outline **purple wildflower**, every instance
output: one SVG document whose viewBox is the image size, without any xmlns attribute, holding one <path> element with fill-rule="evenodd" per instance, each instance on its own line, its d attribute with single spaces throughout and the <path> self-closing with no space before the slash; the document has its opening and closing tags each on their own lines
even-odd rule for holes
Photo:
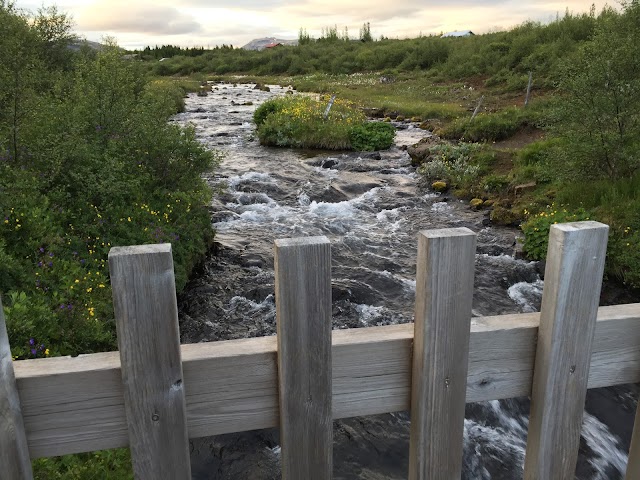
<svg viewBox="0 0 640 480">
<path fill-rule="evenodd" d="M 36 355 L 37 352 L 36 349 L 31 349 L 31 353 L 34 355 Z"/>
<path fill-rule="evenodd" d="M 29 345 L 34 345 L 35 343 L 35 342 L 34 338 L 30 338 L 29 343 L 31 344 Z"/>
</svg>

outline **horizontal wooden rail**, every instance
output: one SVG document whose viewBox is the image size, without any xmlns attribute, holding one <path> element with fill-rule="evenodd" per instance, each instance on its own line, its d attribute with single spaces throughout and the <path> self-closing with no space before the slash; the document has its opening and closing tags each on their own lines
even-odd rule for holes
<svg viewBox="0 0 640 480">
<path fill-rule="evenodd" d="M 126 446 L 128 441 L 119 353 L 111 352 L 71 357 L 17 361 L 14 365 L 31 458 Z M 276 340 L 274 336 L 258 338 L 185 345 L 181 346 L 187 407 L 188 432 L 190 438 L 278 426 L 278 410 Z M 413 324 L 334 331 L 332 341 L 333 387 L 333 419 L 406 410 L 410 407 L 411 357 Z M 539 313 L 473 318 L 471 329 L 466 402 L 473 402 L 530 395 Z M 594 388 L 640 381 L 640 303 L 599 308 L 588 386 Z"/>
</svg>

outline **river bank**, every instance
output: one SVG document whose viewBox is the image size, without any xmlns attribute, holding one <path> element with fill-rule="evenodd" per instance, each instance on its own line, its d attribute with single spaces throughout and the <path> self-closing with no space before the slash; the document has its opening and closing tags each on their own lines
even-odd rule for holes
<svg viewBox="0 0 640 480">
<path fill-rule="evenodd" d="M 516 229 L 491 225 L 483 212 L 475 211 L 453 197 L 419 188 L 415 171 L 404 149 L 429 133 L 409 125 L 399 132 L 393 149 L 373 154 L 294 151 L 261 147 L 254 137 L 251 115 L 257 104 L 287 89 L 271 86 L 271 93 L 252 89 L 252 85 L 217 84 L 207 97 L 189 96 L 186 111 L 174 121 L 195 124 L 197 137 L 208 146 L 224 150 L 226 157 L 215 177 L 208 179 L 214 184 L 227 183 L 227 192 L 212 201 L 211 212 L 217 235 L 217 252 L 206 260 L 179 300 L 182 342 L 210 341 L 275 334 L 275 316 L 272 244 L 276 238 L 325 235 L 332 241 L 333 328 L 351 328 L 411 322 L 413 311 L 416 235 L 420 229 L 466 226 L 478 233 L 473 314 L 477 316 L 538 310 L 543 286 L 539 264 L 513 258 Z M 526 435 L 528 404 L 526 399 L 513 399 L 466 406 L 464 478 L 513 479 L 521 472 Z M 334 423 L 335 463 L 334 478 L 355 479 L 406 478 L 409 413 L 401 413 L 341 420 Z M 622 478 L 634 410 L 635 387 L 589 391 L 578 478 Z M 193 441 L 194 478 L 236 478 L 267 479 L 279 476 L 277 430 L 228 435 Z"/>
</svg>

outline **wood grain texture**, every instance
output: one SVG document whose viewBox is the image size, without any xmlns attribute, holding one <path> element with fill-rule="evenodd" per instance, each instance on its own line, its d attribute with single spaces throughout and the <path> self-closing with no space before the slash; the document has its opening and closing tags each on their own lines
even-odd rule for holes
<svg viewBox="0 0 640 480">
<path fill-rule="evenodd" d="M 128 442 L 119 354 L 112 352 L 97 354 L 17 361 L 14 365 L 31 458 L 127 446 Z M 278 426 L 278 386 L 275 336 L 237 340 L 183 345 L 182 352 L 189 438 Z M 333 419 L 406 410 L 410 409 L 411 355 L 413 324 L 333 331 Z M 531 395 L 539 313 L 531 313 L 472 318 L 466 403 Z M 589 388 L 640 382 L 640 304 L 600 307 L 589 374 Z"/>
<path fill-rule="evenodd" d="M 636 412 L 633 432 L 629 450 L 628 461 L 625 477 L 625 480 L 636 480 L 640 478 L 640 416 L 638 413 L 640 409 L 640 403 Z"/>
<path fill-rule="evenodd" d="M 280 413 L 280 433 L 282 476 L 284 480 L 329 480 L 332 476 L 332 410 L 331 315 L 331 258 L 330 243 L 326 237 L 303 238 L 276 240 L 274 260 L 275 266 L 275 292 L 277 316 L 278 368 Z"/>
<path fill-rule="evenodd" d="M 0 477 L 4 480 L 31 480 L 33 477 L 27 441 L 21 408 L 20 400 L 15 378 L 11 353 L 2 303 L 0 298 Z"/>
<path fill-rule="evenodd" d="M 431 480 L 460 479 L 462 471 L 462 454 L 466 388 L 469 352 L 470 323 L 472 303 L 476 236 L 468 227 L 425 231 L 419 233 L 418 242 L 415 315 L 411 392 L 411 426 L 409 468 L 409 480 Z"/>
<path fill-rule="evenodd" d="M 124 400 L 134 474 L 138 480 L 155 480 L 160 478 L 191 479 L 189 449 L 177 309 L 172 253 L 170 244 L 112 248 L 109 254 L 109 263 L 121 363 Z"/>
<path fill-rule="evenodd" d="M 532 389 L 531 406 L 525 463 L 524 479 L 531 480 L 574 479 L 577 460 L 585 398 L 588 385 L 589 371 L 608 236 L 608 226 L 595 222 L 577 222 L 566 224 L 553 225 L 550 230 L 549 243 Z"/>
</svg>

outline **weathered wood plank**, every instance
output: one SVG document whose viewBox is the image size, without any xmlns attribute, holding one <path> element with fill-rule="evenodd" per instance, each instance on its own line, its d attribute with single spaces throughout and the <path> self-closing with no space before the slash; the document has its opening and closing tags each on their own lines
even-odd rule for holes
<svg viewBox="0 0 640 480">
<path fill-rule="evenodd" d="M 574 478 L 579 446 L 585 398 L 588 385 L 589 371 L 608 236 L 608 226 L 595 222 L 578 222 L 574 223 L 553 225 L 550 230 L 546 269 L 531 399 L 531 406 L 525 463 L 524 478 L 528 480 L 569 479 Z"/>
<path fill-rule="evenodd" d="M 640 478 L 640 416 L 638 413 L 640 410 L 640 405 L 639 403 L 636 413 L 632 438 L 629 451 L 627 469 L 626 468 L 625 480 L 636 480 Z"/>
<path fill-rule="evenodd" d="M 329 480 L 332 476 L 332 457 L 333 441 L 332 437 L 331 302 L 331 256 L 330 243 L 326 237 L 311 237 L 275 240 L 275 292 L 277 315 L 278 369 L 280 412 L 280 434 L 282 475 L 283 479 Z"/>
<path fill-rule="evenodd" d="M 124 400 L 134 474 L 138 480 L 165 478 L 178 479 L 191 479 L 191 474 L 184 388 L 172 253 L 170 244 L 112 248 L 109 254 L 109 263 L 121 363 Z"/>
<path fill-rule="evenodd" d="M 409 478 L 413 480 L 460 479 L 462 471 L 462 454 L 466 388 L 468 365 L 471 309 L 472 305 L 476 235 L 467 228 L 420 231 L 418 241 L 415 318 L 413 352 L 411 394 L 411 422 L 409 468 Z"/>
<path fill-rule="evenodd" d="M 18 391 L 15 378 L 12 359 L 2 303 L 0 298 L 0 471 L 2 480 L 31 480 L 33 477 L 25 430 Z"/>
<path fill-rule="evenodd" d="M 18 361 L 14 365 L 31 458 L 127 446 L 128 440 L 118 351 L 98 354 Z M 181 346 L 185 383 L 189 437 L 196 437 L 278 426 L 276 337 L 265 337 L 187 345 Z M 406 410 L 410 408 L 412 324 L 333 331 L 333 419 Z M 538 313 L 472 318 L 467 386 L 467 402 L 473 402 L 530 395 L 539 314 Z M 640 304 L 600 307 L 589 376 L 589 388 L 640 382 Z"/>
</svg>

